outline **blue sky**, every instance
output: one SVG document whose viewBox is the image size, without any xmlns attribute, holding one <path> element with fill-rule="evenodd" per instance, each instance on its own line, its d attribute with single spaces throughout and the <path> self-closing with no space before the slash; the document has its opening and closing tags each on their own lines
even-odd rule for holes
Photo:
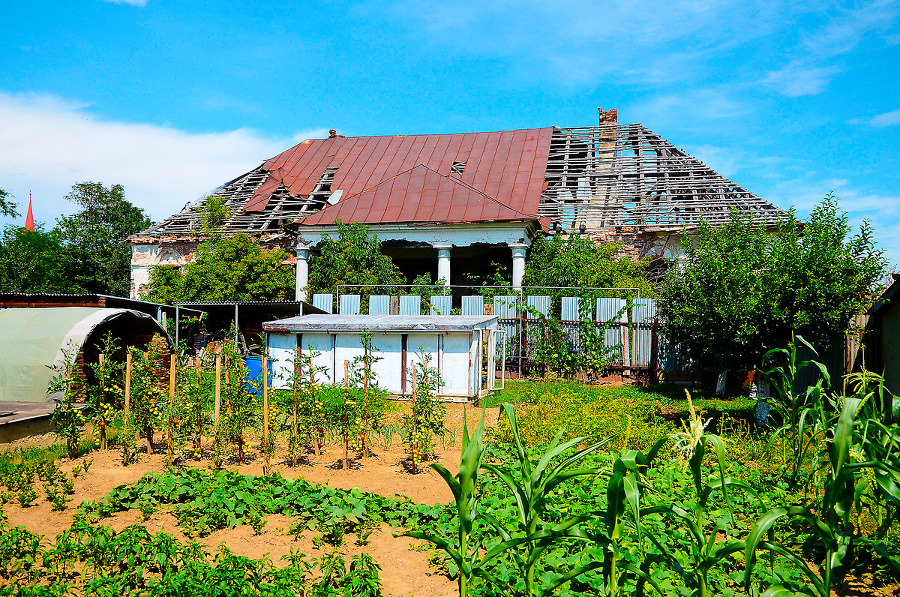
<svg viewBox="0 0 900 597">
<path fill-rule="evenodd" d="M 785 208 L 795 204 L 802 215 L 832 189 L 855 223 L 870 217 L 891 263 L 900 262 L 900 66 L 900 2 L 591 1 L 545 2 L 395 2 L 249 3 L 159 0 L 6 3 L 0 28 L 0 187 L 13 193 L 23 211 L 32 190 L 36 219 L 49 223 L 73 207 L 62 198 L 75 182 L 90 180 L 124 184 L 127 197 L 157 220 L 300 140 L 334 128 L 347 135 L 465 132 L 557 125 L 595 125 L 597 106 L 619 109 L 619 122 L 640 122 L 745 187 Z"/>
</svg>

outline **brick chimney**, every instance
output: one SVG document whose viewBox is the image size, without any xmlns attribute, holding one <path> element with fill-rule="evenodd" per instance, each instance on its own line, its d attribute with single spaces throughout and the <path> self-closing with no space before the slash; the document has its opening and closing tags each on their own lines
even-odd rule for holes
<svg viewBox="0 0 900 597">
<path fill-rule="evenodd" d="M 599 117 L 599 126 L 617 126 L 617 109 L 613 109 L 604 111 L 602 107 L 598 107 Z"/>
</svg>

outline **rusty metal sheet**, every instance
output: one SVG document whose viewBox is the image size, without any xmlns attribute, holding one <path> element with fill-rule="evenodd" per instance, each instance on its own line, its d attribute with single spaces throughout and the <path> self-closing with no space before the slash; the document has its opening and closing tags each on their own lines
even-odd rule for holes
<svg viewBox="0 0 900 597">
<path fill-rule="evenodd" d="M 282 181 L 293 195 L 305 197 L 312 191 L 326 168 L 337 168 L 331 189 L 343 191 L 343 202 L 422 164 L 443 176 L 449 175 L 453 162 L 466 161 L 463 174 L 454 177 L 491 197 L 519 214 L 536 214 L 543 189 L 552 128 L 478 133 L 368 137 L 342 137 L 307 140 L 266 161 L 263 168 L 271 171 L 269 178 L 257 191 L 245 207 L 245 211 L 261 211 L 265 208 L 272 194 Z M 390 204 L 394 202 L 405 181 L 410 201 L 437 201 L 442 196 L 429 176 L 430 187 L 420 186 L 412 180 L 396 181 L 390 185 Z M 485 204 L 478 204 L 477 208 L 463 210 L 463 220 L 501 219 L 502 208 L 495 209 Z M 456 189 L 451 196 L 454 203 L 472 195 Z M 397 210 L 386 210 L 385 217 L 401 212 Z M 415 207 L 416 217 L 421 217 L 421 210 Z M 447 208 L 456 214 L 460 207 Z"/>
<path fill-rule="evenodd" d="M 524 221 L 533 219 L 533 215 L 521 213 L 466 185 L 452 177 L 444 176 L 423 165 L 419 165 L 355 196 L 344 198 L 336 205 L 330 206 L 305 218 L 301 224 L 305 226 L 333 224 L 335 220 L 368 224 L 388 222 L 405 223 L 461 222 L 482 221 Z"/>
</svg>

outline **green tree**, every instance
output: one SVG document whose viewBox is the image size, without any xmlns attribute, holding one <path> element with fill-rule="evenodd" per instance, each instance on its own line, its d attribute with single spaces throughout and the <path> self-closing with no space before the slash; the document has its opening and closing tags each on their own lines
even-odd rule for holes
<svg viewBox="0 0 900 597">
<path fill-rule="evenodd" d="M 19 214 L 17 210 L 17 204 L 11 200 L 8 192 L 3 189 L 0 189 L 0 216 L 4 216 L 14 218 L 19 217 Z"/>
<path fill-rule="evenodd" d="M 165 303 L 184 301 L 210 301 L 233 300 L 239 301 L 291 299 L 294 295 L 295 275 L 294 269 L 288 262 L 289 254 L 282 249 L 265 250 L 245 232 L 228 236 L 216 236 L 199 244 L 194 254 L 193 260 L 181 269 L 171 266 L 156 266 L 151 268 L 148 289 L 144 299 Z"/>
<path fill-rule="evenodd" d="M 381 250 L 381 243 L 375 234 L 368 238 L 368 227 L 357 223 L 347 224 L 337 221 L 339 239 L 331 239 L 323 234 L 320 254 L 311 261 L 309 285 L 312 292 L 331 292 L 339 285 L 384 285 L 393 286 L 405 284 L 405 279 L 390 257 L 383 254 Z M 354 288 L 347 291 L 359 294 L 387 294 L 392 291 L 388 288 Z"/>
<path fill-rule="evenodd" d="M 117 184 L 107 188 L 101 183 L 84 182 L 75 184 L 66 198 L 82 208 L 76 214 L 59 218 L 57 227 L 69 253 L 67 272 L 70 283 L 88 292 L 124 296 L 128 296 L 130 289 L 130 270 L 131 248 L 127 241 L 128 237 L 150 226 L 152 222 L 141 209 L 133 205 L 125 199 L 123 186 Z"/>
<path fill-rule="evenodd" d="M 558 234 L 549 240 L 542 236 L 536 238 L 529 250 L 525 268 L 524 286 L 553 287 L 559 286 L 609 288 L 639 288 L 643 296 L 652 295 L 652 289 L 645 277 L 647 262 L 621 255 L 622 246 L 617 243 L 596 243 L 590 237 L 572 234 L 564 238 Z"/>
<path fill-rule="evenodd" d="M 867 220 L 853 236 L 846 214 L 839 210 L 837 198 L 830 194 L 813 210 L 806 224 L 798 225 L 793 209 L 774 233 L 764 225 L 754 223 L 749 214 L 733 210 L 729 223 L 718 229 L 702 223 L 693 240 L 686 238 L 684 259 L 669 272 L 660 292 L 659 313 L 667 334 L 689 358 L 696 359 L 702 367 L 715 371 L 758 368 L 765 351 L 790 344 L 792 333 L 799 334 L 823 350 L 850 329 L 853 317 L 868 307 L 874 297 L 878 281 L 884 277 L 886 264 L 882 251 L 875 247 L 872 227 Z"/>
<path fill-rule="evenodd" d="M 35 231 L 26 231 L 23 227 L 9 226 L 4 229 L 0 242 L 0 292 L 71 292 L 81 290 L 70 283 L 66 276 L 66 267 L 68 255 L 57 230 L 44 232 L 39 225 Z"/>
</svg>

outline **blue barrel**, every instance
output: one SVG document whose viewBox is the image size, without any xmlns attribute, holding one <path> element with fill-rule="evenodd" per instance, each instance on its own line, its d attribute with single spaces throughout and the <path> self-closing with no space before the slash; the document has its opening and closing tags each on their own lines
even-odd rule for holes
<svg viewBox="0 0 900 597">
<path fill-rule="evenodd" d="M 245 365 L 247 369 L 247 373 L 245 379 L 245 386 L 248 392 L 255 395 L 260 395 L 262 392 L 262 356 L 254 355 L 245 356 Z M 273 359 L 268 359 L 268 384 L 271 389 L 272 382 L 272 373 Z"/>
</svg>

